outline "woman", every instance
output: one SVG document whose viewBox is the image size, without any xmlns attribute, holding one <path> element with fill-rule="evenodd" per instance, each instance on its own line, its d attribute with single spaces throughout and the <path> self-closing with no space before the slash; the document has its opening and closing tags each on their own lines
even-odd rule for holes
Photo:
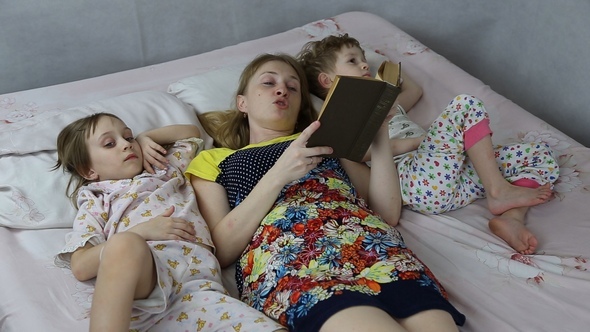
<svg viewBox="0 0 590 332">
<path fill-rule="evenodd" d="M 389 145 L 386 121 L 372 143 L 372 167 L 350 161 L 320 157 L 333 151 L 330 147 L 306 148 L 306 141 L 320 125 L 314 118 L 307 83 L 301 67 L 291 56 L 264 54 L 253 60 L 242 73 L 236 97 L 236 109 L 222 113 L 208 113 L 201 117 L 220 148 L 202 151 L 191 163 L 186 171 L 195 190 L 200 210 L 209 226 L 221 265 L 226 266 L 238 261 L 236 275 L 242 300 L 295 331 L 422 331 L 426 330 L 457 331 L 456 324 L 462 325 L 465 319 L 446 299 L 446 294 L 431 272 L 406 248 L 401 236 L 394 227 L 399 220 L 401 208 L 400 188 Z"/>
</svg>

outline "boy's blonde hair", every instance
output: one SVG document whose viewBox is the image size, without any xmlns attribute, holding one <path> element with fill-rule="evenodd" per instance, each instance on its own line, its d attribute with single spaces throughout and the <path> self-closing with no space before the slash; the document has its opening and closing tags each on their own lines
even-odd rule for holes
<svg viewBox="0 0 590 332">
<path fill-rule="evenodd" d="M 311 41 L 305 44 L 297 56 L 297 58 L 303 67 L 310 87 L 310 92 L 325 100 L 325 98 L 329 89 L 325 88 L 320 85 L 318 77 L 322 73 L 335 70 L 335 66 L 337 58 L 337 54 L 344 46 L 351 47 L 357 47 L 365 54 L 358 40 L 345 34 L 341 35 L 332 35 L 324 38 L 318 41 Z"/>
<path fill-rule="evenodd" d="M 250 135 L 248 120 L 234 105 L 234 109 L 223 111 L 216 111 L 208 112 L 198 115 L 200 121 L 205 130 L 214 140 L 215 147 L 224 147 L 236 150 L 241 148 L 249 144 Z M 300 82 L 301 103 L 297 121 L 294 132 L 300 132 L 308 126 L 316 117 L 316 113 L 311 101 L 308 84 L 305 74 L 301 66 L 297 60 L 288 54 L 263 54 L 258 56 L 246 66 L 240 77 L 238 88 L 235 95 L 234 102 L 238 95 L 244 95 L 246 91 L 251 78 L 261 66 L 270 61 L 281 61 L 291 66 L 296 72 L 299 78 Z"/>
<path fill-rule="evenodd" d="M 106 113 L 96 113 L 75 121 L 66 126 L 59 134 L 57 138 L 57 147 L 58 159 L 52 170 L 56 170 L 62 167 L 64 172 L 70 173 L 70 177 L 66 189 L 66 194 L 77 209 L 77 194 L 80 188 L 93 181 L 85 179 L 83 175 L 88 173 L 91 167 L 90 155 L 87 146 L 86 141 L 95 130 L 99 120 L 103 117 L 110 117 L 123 121 L 114 114 Z"/>
</svg>

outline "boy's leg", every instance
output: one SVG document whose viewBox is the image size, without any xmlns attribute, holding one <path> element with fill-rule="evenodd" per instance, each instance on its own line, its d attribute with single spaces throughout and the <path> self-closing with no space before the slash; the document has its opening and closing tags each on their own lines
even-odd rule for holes
<svg viewBox="0 0 590 332">
<path fill-rule="evenodd" d="M 489 228 L 493 233 L 504 240 L 514 249 L 520 253 L 526 255 L 532 254 L 535 252 L 538 242 L 535 236 L 526 228 L 524 219 L 529 207 L 520 207 L 506 211 L 502 215 L 493 217 L 489 222 Z"/>
<path fill-rule="evenodd" d="M 473 96 L 463 94 L 455 97 L 428 129 L 426 138 L 422 141 L 417 151 L 408 158 L 399 162 L 398 167 L 404 204 L 413 210 L 428 214 L 436 214 L 457 209 L 465 206 L 477 199 L 485 197 L 485 194 L 474 169 L 467 159 L 466 150 L 483 137 L 488 136 L 491 132 L 489 128 L 489 118 L 481 101 Z"/>
<path fill-rule="evenodd" d="M 488 208 L 494 214 L 501 214 L 511 209 L 519 207 L 525 207 L 537 205 L 545 202 L 552 197 L 552 192 L 549 185 L 541 186 L 533 180 L 529 181 L 530 187 L 526 187 L 514 185 L 507 181 L 500 171 L 496 157 L 496 152 L 493 147 L 490 135 L 486 135 L 470 147 L 467 151 L 467 155 L 473 165 L 482 184 L 485 189 L 488 202 Z"/>
</svg>

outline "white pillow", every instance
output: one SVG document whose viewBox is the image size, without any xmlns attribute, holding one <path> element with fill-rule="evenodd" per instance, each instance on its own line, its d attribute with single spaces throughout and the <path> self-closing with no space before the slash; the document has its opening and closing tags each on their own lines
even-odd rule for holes
<svg viewBox="0 0 590 332">
<path fill-rule="evenodd" d="M 217 110 L 225 110 L 233 108 L 235 102 L 234 97 L 237 90 L 240 75 L 248 62 L 244 62 L 211 70 L 201 74 L 185 78 L 169 85 L 168 92 L 190 105 L 199 113 L 202 113 Z M 363 47 L 373 76 L 375 76 L 377 70 L 383 61 L 388 60 L 385 56 L 381 55 L 370 49 Z M 321 99 L 312 95 L 312 103 L 319 112 L 323 103 Z"/>
<path fill-rule="evenodd" d="M 120 96 L 61 111 L 49 111 L 40 119 L 30 118 L 24 127 L 20 122 L 18 128 L 14 127 L 0 133 L 0 200 L 0 226 L 29 229 L 71 227 L 75 216 L 75 209 L 65 194 L 65 190 L 69 176 L 61 170 L 51 171 L 57 159 L 56 140 L 58 133 L 68 124 L 82 117 L 99 112 L 109 112 L 117 115 L 137 134 L 146 130 L 170 124 L 193 124 L 200 125 L 192 108 L 165 92 L 145 91 Z M 212 147 L 212 140 L 200 127 L 206 147 Z"/>
</svg>

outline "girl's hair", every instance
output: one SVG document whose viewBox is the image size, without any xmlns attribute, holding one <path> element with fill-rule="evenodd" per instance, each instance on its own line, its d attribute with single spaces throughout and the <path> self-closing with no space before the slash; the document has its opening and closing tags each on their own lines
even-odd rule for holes
<svg viewBox="0 0 590 332">
<path fill-rule="evenodd" d="M 229 148 L 235 150 L 239 149 L 249 144 L 250 132 L 247 118 L 239 111 L 235 105 L 232 105 L 233 109 L 222 111 L 216 111 L 203 113 L 198 116 L 201 123 L 209 135 L 213 137 L 215 146 Z M 316 119 L 316 112 L 312 104 L 307 80 L 304 72 L 301 66 L 294 57 L 287 54 L 261 54 L 248 64 L 241 74 L 237 91 L 234 97 L 234 104 L 238 95 L 244 95 L 247 89 L 250 80 L 259 68 L 270 61 L 281 61 L 289 65 L 295 70 L 300 81 L 301 103 L 297 121 L 294 132 L 300 132 L 304 129 Z"/>
<path fill-rule="evenodd" d="M 96 113 L 75 121 L 66 126 L 59 134 L 57 138 L 57 147 L 58 159 L 52 170 L 56 170 L 62 167 L 64 172 L 70 173 L 70 178 L 66 190 L 66 194 L 71 200 L 74 206 L 77 208 L 77 194 L 80 188 L 93 181 L 85 179 L 83 175 L 88 173 L 90 169 L 90 156 L 87 148 L 86 141 L 95 130 L 99 119 L 105 116 L 111 117 L 120 120 L 118 116 L 108 113 Z"/>
<path fill-rule="evenodd" d="M 348 33 L 336 36 L 332 35 L 324 38 L 318 41 L 313 41 L 307 42 L 296 57 L 303 67 L 310 87 L 310 92 L 325 100 L 329 90 L 321 86 L 318 79 L 321 72 L 334 71 L 338 53 L 344 46 L 351 47 L 357 47 L 362 51 L 364 56 L 364 51 L 359 42 L 354 38 L 348 36 Z"/>
</svg>

